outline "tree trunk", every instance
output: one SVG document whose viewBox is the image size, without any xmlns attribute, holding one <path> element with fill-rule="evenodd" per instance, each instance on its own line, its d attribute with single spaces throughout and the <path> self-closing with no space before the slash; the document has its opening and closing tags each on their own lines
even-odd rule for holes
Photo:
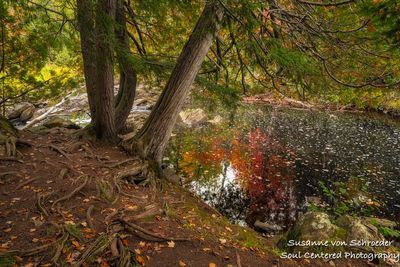
<svg viewBox="0 0 400 267">
<path fill-rule="evenodd" d="M 217 32 L 219 28 L 219 24 L 222 19 L 223 13 L 223 9 L 217 0 L 211 0 L 206 2 L 205 7 L 189 39 L 179 57 L 176 65 L 165 88 L 157 102 L 156 105 L 145 124 L 135 137 L 133 149 L 147 159 L 160 164 L 164 150 L 167 144 L 180 111 L 204 59 L 211 46 Z"/>
<path fill-rule="evenodd" d="M 84 72 L 86 87 L 88 98 L 89 105 L 91 118 L 94 119 L 95 117 L 95 103 L 96 81 L 96 70 L 95 61 L 96 55 L 94 37 L 94 7 L 93 0 L 77 0 L 77 14 L 78 26 L 80 34 L 81 47 L 83 60 Z"/>
<path fill-rule="evenodd" d="M 131 110 L 134 100 L 136 91 L 137 79 L 137 74 L 130 60 L 131 52 L 129 44 L 126 26 L 126 20 L 123 3 L 123 0 L 117 0 L 116 19 L 117 24 L 116 27 L 116 38 L 117 44 L 116 51 L 120 72 L 120 77 L 119 90 L 115 100 L 115 123 L 117 132 L 121 132 L 125 127 L 126 120 Z"/>
<path fill-rule="evenodd" d="M 98 0 L 96 8 L 95 42 L 96 52 L 96 58 L 95 60 L 97 73 L 96 82 L 96 91 L 95 100 L 96 112 L 94 120 L 94 127 L 97 138 L 113 142 L 117 137 L 115 124 L 114 95 L 114 84 L 113 43 L 115 16 L 116 7 L 115 0 Z"/>
</svg>

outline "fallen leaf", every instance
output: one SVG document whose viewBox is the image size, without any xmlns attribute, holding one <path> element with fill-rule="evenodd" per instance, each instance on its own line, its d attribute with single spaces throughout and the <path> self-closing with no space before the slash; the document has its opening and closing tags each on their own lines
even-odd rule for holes
<svg viewBox="0 0 400 267">
<path fill-rule="evenodd" d="M 187 266 L 187 264 L 181 260 L 179 262 L 179 266 L 183 267 Z"/>
<path fill-rule="evenodd" d="M 129 241 L 127 239 L 123 239 L 121 240 L 124 246 L 129 246 Z"/>
<path fill-rule="evenodd" d="M 2 231 L 6 233 L 11 232 L 12 228 L 8 228 Z"/>
<path fill-rule="evenodd" d="M 203 248 L 202 250 L 206 252 L 209 251 L 211 251 L 211 248 Z"/>
<path fill-rule="evenodd" d="M 71 242 L 72 244 L 75 248 L 75 249 L 80 250 L 82 249 L 82 247 L 79 242 L 78 242 L 74 240 L 74 241 Z"/>
<path fill-rule="evenodd" d="M 33 238 L 32 241 L 34 243 L 36 243 L 40 240 L 37 238 Z"/>
<path fill-rule="evenodd" d="M 139 242 L 139 247 L 145 247 L 146 245 L 146 243 L 142 241 Z"/>
<path fill-rule="evenodd" d="M 139 265 L 144 266 L 145 266 L 145 262 L 144 258 L 140 256 L 136 256 L 136 261 Z"/>
<path fill-rule="evenodd" d="M 225 244 L 227 241 L 228 240 L 222 238 L 220 239 L 219 240 L 221 244 Z"/>
<path fill-rule="evenodd" d="M 169 249 L 170 248 L 174 248 L 175 246 L 175 242 L 173 241 L 169 241 L 167 242 L 168 244 Z"/>
<path fill-rule="evenodd" d="M 209 262 L 209 267 L 217 267 L 217 265 L 216 264 L 211 262 L 210 264 Z"/>
</svg>

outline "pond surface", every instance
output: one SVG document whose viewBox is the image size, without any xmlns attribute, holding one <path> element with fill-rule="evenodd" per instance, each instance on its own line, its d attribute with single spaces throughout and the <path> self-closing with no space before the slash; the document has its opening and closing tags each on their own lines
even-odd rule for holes
<svg viewBox="0 0 400 267">
<path fill-rule="evenodd" d="M 199 128 L 191 129 L 182 127 L 178 128 L 169 148 L 169 162 L 185 177 L 184 184 L 234 222 L 251 226 L 258 220 L 286 227 L 290 226 L 296 219 L 298 214 L 308 209 L 323 210 L 337 215 L 344 214 L 371 215 L 400 220 L 400 123 L 382 118 L 372 118 L 362 115 L 286 109 L 278 109 L 257 105 L 244 105 L 233 113 L 219 113 L 225 119 L 219 125 L 207 124 Z"/>
</svg>

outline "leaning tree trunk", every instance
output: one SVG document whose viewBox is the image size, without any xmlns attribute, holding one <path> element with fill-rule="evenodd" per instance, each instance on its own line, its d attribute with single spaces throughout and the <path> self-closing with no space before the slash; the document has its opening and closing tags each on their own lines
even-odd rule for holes
<svg viewBox="0 0 400 267">
<path fill-rule="evenodd" d="M 117 0 L 116 19 L 117 24 L 116 27 L 116 51 L 120 72 L 120 77 L 119 90 L 115 100 L 115 123 L 117 132 L 121 132 L 125 127 L 126 120 L 131 110 L 134 101 L 137 82 L 137 75 L 132 63 L 130 60 L 131 54 L 128 38 L 126 24 L 126 20 L 123 3 L 123 0 Z"/>
<path fill-rule="evenodd" d="M 95 62 L 96 56 L 94 36 L 94 7 L 93 0 L 77 0 L 77 12 L 78 26 L 80 34 L 81 47 L 83 60 L 84 73 L 87 93 L 90 112 L 91 118 L 95 118 L 95 106 L 96 84 L 96 69 Z"/>
<path fill-rule="evenodd" d="M 179 57 L 176 65 L 165 88 L 157 102 L 150 116 L 143 127 L 134 138 L 133 144 L 132 148 L 144 158 L 151 161 L 154 161 L 160 165 L 163 153 L 171 134 L 179 113 L 187 96 L 204 59 L 211 46 L 217 32 L 219 28 L 219 24 L 222 19 L 223 13 L 223 9 L 217 0 L 211 0 L 206 2 L 205 7 L 189 39 Z"/>
<path fill-rule="evenodd" d="M 114 84 L 113 43 L 116 4 L 116 0 L 98 0 L 96 9 L 95 38 L 96 58 L 95 60 L 97 73 L 96 82 L 96 90 L 95 101 L 96 112 L 94 120 L 94 126 L 97 138 L 112 142 L 117 138 L 115 123 L 114 96 Z"/>
</svg>

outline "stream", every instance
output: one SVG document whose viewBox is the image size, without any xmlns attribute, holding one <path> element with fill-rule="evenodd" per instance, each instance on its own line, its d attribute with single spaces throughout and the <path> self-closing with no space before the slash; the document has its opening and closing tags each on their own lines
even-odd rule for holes
<svg viewBox="0 0 400 267">
<path fill-rule="evenodd" d="M 363 216 L 377 216 L 400 221 L 400 123 L 382 116 L 373 117 L 363 114 L 335 113 L 289 109 L 277 109 L 266 106 L 245 104 L 233 112 L 218 112 L 224 118 L 221 124 L 207 124 L 196 128 L 178 127 L 169 147 L 168 161 L 184 178 L 183 184 L 235 223 L 252 226 L 256 220 L 286 228 L 292 224 L 300 214 L 308 210 L 322 210 L 334 215 L 351 214 Z"/>
</svg>

